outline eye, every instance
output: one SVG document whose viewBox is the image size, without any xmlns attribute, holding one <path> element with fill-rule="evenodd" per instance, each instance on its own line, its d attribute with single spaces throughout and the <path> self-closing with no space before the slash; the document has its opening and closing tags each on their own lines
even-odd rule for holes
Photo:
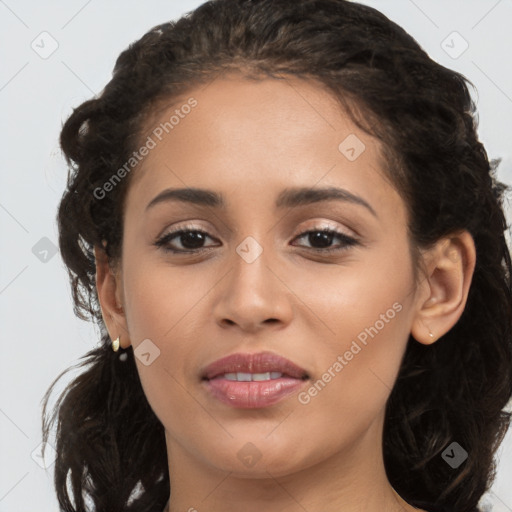
<svg viewBox="0 0 512 512">
<path fill-rule="evenodd" d="M 191 227 L 186 226 L 181 229 L 166 233 L 156 241 L 154 245 L 163 249 L 164 251 L 172 253 L 200 253 L 209 249 L 201 246 L 203 245 L 205 238 L 211 238 L 205 231 Z M 177 249 L 171 247 L 171 240 L 178 239 L 182 247 Z"/>
<path fill-rule="evenodd" d="M 321 253 L 330 253 L 342 251 L 352 246 L 358 245 L 359 243 L 356 239 L 338 231 L 330 228 L 313 228 L 313 229 L 306 231 L 294 239 L 297 240 L 307 237 L 307 241 L 312 245 L 319 245 L 322 247 L 310 247 L 315 251 Z M 338 247 L 328 247 L 332 242 L 334 238 L 338 238 L 341 242 Z"/>
<path fill-rule="evenodd" d="M 153 244 L 169 253 L 196 254 L 207 251 L 210 247 L 203 247 L 206 238 L 214 239 L 201 229 L 197 229 L 192 226 L 185 226 L 180 229 L 166 233 Z M 307 242 L 312 245 L 309 248 L 318 253 L 330 253 L 343 251 L 352 246 L 359 245 L 359 242 L 354 238 L 330 228 L 314 228 L 299 235 L 293 240 L 299 240 L 307 237 Z M 336 237 L 340 242 L 338 247 L 329 247 Z M 182 247 L 172 247 L 172 240 L 177 239 Z M 315 245 L 320 245 L 320 247 L 315 247 Z"/>
</svg>

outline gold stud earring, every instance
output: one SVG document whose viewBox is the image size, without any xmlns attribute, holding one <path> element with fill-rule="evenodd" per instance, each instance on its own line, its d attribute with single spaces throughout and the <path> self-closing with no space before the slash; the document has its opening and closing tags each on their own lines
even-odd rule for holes
<svg viewBox="0 0 512 512">
<path fill-rule="evenodd" d="M 114 340 L 112 342 L 112 348 L 114 352 L 117 352 L 119 348 L 120 342 L 120 338 L 119 336 Z"/>
</svg>

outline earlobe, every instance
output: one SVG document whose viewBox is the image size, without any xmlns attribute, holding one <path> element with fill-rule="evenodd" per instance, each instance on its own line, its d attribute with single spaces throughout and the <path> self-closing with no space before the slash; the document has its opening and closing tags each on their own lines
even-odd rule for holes
<svg viewBox="0 0 512 512">
<path fill-rule="evenodd" d="M 462 231 L 440 239 L 428 253 L 427 273 L 422 284 L 423 295 L 418 299 L 417 308 L 411 329 L 412 336 L 419 342 L 423 344 L 430 344 L 436 341 L 445 334 L 457 323 L 465 308 L 476 261 L 476 251 L 473 238 L 468 231 Z"/>
<path fill-rule="evenodd" d="M 121 300 L 122 294 L 119 277 L 113 271 L 109 263 L 108 257 L 104 249 L 95 245 L 94 250 L 96 265 L 96 287 L 103 319 L 109 333 L 111 339 L 114 340 L 120 336 L 122 349 L 130 345 L 128 334 L 125 315 Z"/>
</svg>

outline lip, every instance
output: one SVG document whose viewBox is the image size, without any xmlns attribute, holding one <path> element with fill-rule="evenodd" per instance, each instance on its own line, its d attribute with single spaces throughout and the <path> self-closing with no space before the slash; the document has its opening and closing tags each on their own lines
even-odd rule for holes
<svg viewBox="0 0 512 512">
<path fill-rule="evenodd" d="M 203 379 L 210 380 L 222 374 L 239 372 L 252 373 L 279 372 L 289 377 L 297 379 L 302 379 L 308 377 L 306 370 L 287 359 L 271 352 L 261 352 L 252 354 L 236 353 L 217 360 L 205 367 L 201 375 Z"/>
<path fill-rule="evenodd" d="M 275 404 L 304 386 L 309 377 L 306 370 L 287 359 L 271 352 L 261 352 L 252 354 L 236 353 L 217 360 L 205 367 L 201 374 L 203 384 L 211 395 L 225 404 L 239 408 L 258 408 L 265 407 Z M 266 373 L 277 372 L 282 373 L 282 377 L 261 381 L 237 381 L 229 380 L 223 377 L 226 373 Z"/>
</svg>

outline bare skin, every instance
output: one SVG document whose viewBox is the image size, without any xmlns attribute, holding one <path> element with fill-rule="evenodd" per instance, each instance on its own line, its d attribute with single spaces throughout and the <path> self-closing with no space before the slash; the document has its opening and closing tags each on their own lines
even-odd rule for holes
<svg viewBox="0 0 512 512">
<path fill-rule="evenodd" d="M 137 348 L 147 338 L 161 353 L 149 366 L 135 358 L 142 385 L 153 409 L 165 427 L 171 489 L 167 511 L 250 512 L 397 512 L 417 510 L 397 494 L 386 477 L 381 445 L 386 402 L 393 387 L 410 334 L 414 343 L 432 344 L 454 326 L 464 309 L 475 263 L 475 248 L 469 232 L 455 233 L 422 255 L 425 270 L 415 282 L 407 235 L 407 216 L 404 202 L 383 174 L 379 142 L 357 128 L 320 85 L 296 79 L 249 81 L 238 75 L 227 75 L 188 93 L 198 105 L 165 136 L 134 171 L 125 206 L 122 259 L 111 273 L 102 250 L 97 246 L 97 287 L 104 319 L 112 339 L 121 336 L 121 346 Z M 213 361 L 235 352 L 254 353 L 267 350 L 287 358 L 306 370 L 309 376 L 302 388 L 274 405 L 253 409 L 236 408 L 222 403 L 210 394 L 199 377 L 202 369 Z M 289 208 L 275 208 L 276 197 L 287 187 L 339 187 L 364 200 L 371 208 L 353 201 L 331 199 Z M 166 188 L 202 187 L 224 195 L 226 209 L 164 200 L 147 209 L 147 205 Z M 206 232 L 201 254 L 173 254 L 154 244 L 162 235 L 185 227 Z M 321 245 L 302 233 L 327 227 L 358 241 L 351 246 L 335 236 L 330 244 Z M 352 162 L 338 147 L 352 133 L 366 146 Z M 263 250 L 250 264 L 236 250 L 250 235 Z M 352 357 L 345 355 L 372 325 L 373 333 Z M 148 132 L 171 116 L 180 103 L 161 113 Z M 166 247 L 185 251 L 184 238 L 177 235 Z M 247 449 L 258 461 L 251 465 L 243 462 Z M 310 389 L 317 380 L 329 381 L 316 393 Z M 339 355 L 345 362 L 341 371 L 333 369 Z M 321 247 L 341 249 L 322 256 Z"/>
</svg>

